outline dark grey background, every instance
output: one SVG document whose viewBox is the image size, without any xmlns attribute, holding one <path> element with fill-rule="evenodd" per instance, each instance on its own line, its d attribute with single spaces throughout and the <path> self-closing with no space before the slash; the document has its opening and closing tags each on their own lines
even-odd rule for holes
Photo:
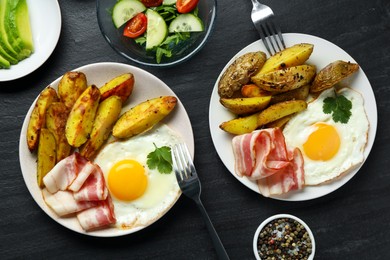
<svg viewBox="0 0 390 260">
<path fill-rule="evenodd" d="M 369 158 L 356 176 L 340 189 L 322 198 L 304 202 L 285 202 L 265 198 L 246 188 L 233 177 L 224 166 L 216 153 L 209 133 L 208 108 L 213 86 L 221 70 L 235 53 L 259 38 L 250 19 L 251 1 L 219 0 L 218 5 L 217 20 L 214 31 L 205 47 L 189 61 L 175 68 L 161 69 L 139 66 L 160 78 L 174 90 L 185 106 L 192 122 L 196 146 L 195 161 L 203 186 L 202 199 L 231 259 L 253 259 L 252 242 L 254 232 L 261 221 L 275 213 L 290 213 L 302 218 L 311 226 L 317 242 L 316 259 L 390 259 L 390 221 L 390 196 L 389 145 L 390 127 L 388 119 L 390 103 L 390 2 L 386 0 L 360 0 L 326 1 L 302 0 L 289 1 L 277 0 L 263 2 L 271 7 L 278 16 L 283 31 L 311 34 L 329 40 L 344 49 L 359 63 L 371 82 L 376 98 L 378 110 L 378 129 L 375 142 Z M 19 136 L 23 120 L 32 102 L 44 87 L 68 70 L 93 62 L 112 61 L 134 64 L 119 56 L 108 44 L 100 33 L 96 16 L 96 3 L 92 0 L 60 0 L 62 15 L 62 31 L 57 47 L 45 64 L 30 75 L 14 81 L 0 83 L 0 199 L 0 254 L 2 259 L 15 258 L 56 258 L 69 259 L 88 258 L 101 259 L 116 258 L 139 259 L 215 259 L 216 255 L 206 228 L 196 207 L 191 201 L 183 196 L 173 208 L 161 220 L 144 230 L 131 235 L 115 238 L 97 238 L 80 235 L 61 226 L 48 217 L 33 200 L 26 187 L 20 169 L 18 155 Z"/>
</svg>

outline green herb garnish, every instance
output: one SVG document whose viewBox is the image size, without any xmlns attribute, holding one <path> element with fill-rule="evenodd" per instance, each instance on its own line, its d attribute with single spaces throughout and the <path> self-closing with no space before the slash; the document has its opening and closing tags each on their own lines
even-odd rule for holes
<svg viewBox="0 0 390 260">
<path fill-rule="evenodd" d="M 155 169 L 157 168 L 160 173 L 164 174 L 168 174 L 172 172 L 172 163 L 171 152 L 171 148 L 167 146 L 157 147 L 154 143 L 155 149 L 153 152 L 149 153 L 147 157 L 147 164 L 150 169 Z"/>
<path fill-rule="evenodd" d="M 335 122 L 348 123 L 349 119 L 351 115 L 352 102 L 342 95 L 336 95 L 336 97 L 328 97 L 324 99 L 323 108 L 323 112 L 326 114 L 331 114 L 332 112 L 332 117 Z"/>
</svg>

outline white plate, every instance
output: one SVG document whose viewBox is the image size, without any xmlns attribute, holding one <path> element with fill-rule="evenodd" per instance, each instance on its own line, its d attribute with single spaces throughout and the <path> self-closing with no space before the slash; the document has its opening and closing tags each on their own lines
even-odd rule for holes
<svg viewBox="0 0 390 260">
<path fill-rule="evenodd" d="M 11 65 L 11 69 L 0 69 L 0 81 L 7 81 L 17 79 L 27 75 L 39 68 L 49 57 L 52 53 L 57 44 L 60 35 L 61 27 L 61 14 L 59 5 L 56 0 L 46 1 L 48 0 L 27 0 L 28 7 L 33 40 L 34 44 L 34 53 L 29 57 L 21 61 L 15 65 Z"/>
<path fill-rule="evenodd" d="M 228 63 L 224 68 L 216 81 L 211 97 L 209 112 L 209 117 L 210 129 L 213 142 L 219 156 L 224 164 L 231 173 L 234 176 L 247 187 L 258 193 L 259 193 L 256 182 L 248 180 L 246 177 L 240 177 L 234 173 L 234 158 L 231 145 L 231 140 L 233 136 L 221 130 L 218 126 L 223 122 L 232 119 L 233 115 L 219 103 L 218 86 L 218 82 L 223 73 L 226 69 L 237 57 L 249 52 L 261 50 L 266 53 L 268 53 L 260 40 L 249 45 L 236 54 Z M 338 60 L 343 60 L 357 63 L 352 57 L 339 47 L 332 43 L 323 39 L 310 35 L 291 33 L 283 35 L 287 46 L 291 46 L 299 43 L 309 43 L 314 44 L 314 49 L 308 63 L 316 65 L 318 70 L 332 62 Z M 373 145 L 376 133 L 377 125 L 377 108 L 374 94 L 371 86 L 362 68 L 352 76 L 342 82 L 363 94 L 365 102 L 365 108 L 370 124 L 367 146 L 364 152 L 364 158 L 367 159 Z M 317 198 L 325 195 L 339 188 L 351 179 L 358 171 L 363 164 L 362 165 L 341 178 L 327 184 L 316 186 L 306 186 L 303 190 L 290 192 L 286 194 L 278 196 L 271 196 L 271 198 L 290 201 L 302 201 Z"/>
<path fill-rule="evenodd" d="M 143 70 L 133 66 L 117 63 L 96 63 L 74 69 L 74 71 L 80 71 L 85 73 L 87 78 L 88 84 L 94 84 L 99 87 L 111 79 L 121 74 L 130 72 L 134 75 L 135 83 L 133 91 L 129 99 L 124 105 L 122 112 L 126 111 L 135 105 L 148 99 L 160 96 L 169 95 L 176 96 L 174 92 L 163 82 L 153 75 Z M 108 228 L 96 231 L 86 232 L 80 227 L 76 217 L 64 218 L 58 217 L 44 202 L 41 191 L 37 184 L 36 175 L 36 153 L 31 153 L 28 149 L 26 139 L 26 133 L 29 120 L 36 101 L 36 99 L 31 106 L 27 114 L 22 127 L 19 146 L 19 154 L 21 167 L 24 180 L 33 198 L 46 213 L 58 223 L 74 231 L 92 236 L 109 237 L 124 235 L 138 231 L 146 227 L 139 227 L 126 230 L 121 230 L 114 228 Z M 162 121 L 180 134 L 187 145 L 192 156 L 194 155 L 194 143 L 192 127 L 187 112 L 179 99 L 176 107 L 169 116 Z M 57 86 L 62 76 L 50 84 L 53 88 L 57 89 Z"/>
</svg>

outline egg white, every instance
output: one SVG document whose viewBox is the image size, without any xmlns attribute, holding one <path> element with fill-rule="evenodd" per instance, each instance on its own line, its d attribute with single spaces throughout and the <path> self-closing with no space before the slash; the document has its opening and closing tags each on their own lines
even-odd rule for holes
<svg viewBox="0 0 390 260">
<path fill-rule="evenodd" d="M 140 197 L 132 201 L 122 201 L 111 195 L 113 201 L 115 214 L 117 221 L 116 227 L 121 228 L 131 228 L 139 226 L 146 226 L 152 223 L 156 220 L 172 207 L 181 193 L 174 173 L 162 174 L 156 169 L 150 169 L 147 165 L 147 155 L 155 150 L 154 143 L 157 147 L 170 146 L 182 142 L 181 137 L 174 131 L 165 124 L 158 124 L 152 129 L 144 133 L 122 141 L 115 141 L 108 144 L 101 150 L 95 159 L 95 161 L 101 168 L 104 174 L 106 182 L 109 171 L 116 162 L 126 159 L 132 159 L 138 161 L 145 169 L 145 173 L 147 174 L 148 184 L 144 194 Z"/>
<path fill-rule="evenodd" d="M 336 97 L 335 89 L 331 88 L 322 92 L 318 98 L 308 104 L 307 109 L 293 117 L 286 125 L 283 131 L 286 142 L 289 146 L 301 148 L 304 159 L 305 185 L 317 185 L 333 179 L 347 172 L 363 162 L 364 158 L 363 152 L 366 145 L 369 128 L 369 122 L 364 107 L 364 101 L 361 94 L 349 88 L 342 88 L 337 93 L 343 95 L 352 102 L 351 116 L 348 123 L 344 124 L 339 122 L 334 122 L 331 114 L 325 114 L 323 111 L 323 100 L 327 97 Z M 335 127 L 340 137 L 340 147 L 337 153 L 332 159 L 325 161 L 319 161 L 313 160 L 306 156 L 303 149 L 303 145 L 306 141 L 311 133 L 315 130 L 314 123 L 323 122 Z"/>
</svg>

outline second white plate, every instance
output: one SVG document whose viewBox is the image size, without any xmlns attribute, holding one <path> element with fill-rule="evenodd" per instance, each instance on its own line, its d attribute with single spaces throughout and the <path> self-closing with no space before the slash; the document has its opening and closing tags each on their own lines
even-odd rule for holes
<svg viewBox="0 0 390 260">
<path fill-rule="evenodd" d="M 234 173 L 234 157 L 232 149 L 231 142 L 233 136 L 220 129 L 219 126 L 222 122 L 233 119 L 233 114 L 231 113 L 220 104 L 218 92 L 218 82 L 223 73 L 232 62 L 238 57 L 246 53 L 260 50 L 266 53 L 268 53 L 260 39 L 244 48 L 233 57 L 226 65 L 220 74 L 214 86 L 211 98 L 209 112 L 209 121 L 211 134 L 214 145 L 220 158 L 231 174 L 247 187 L 258 193 L 259 191 L 256 182 L 250 180 L 245 177 L 240 177 Z M 339 60 L 351 61 L 357 63 L 351 56 L 339 47 L 328 41 L 311 35 L 292 33 L 283 34 L 286 45 L 289 46 L 300 43 L 309 43 L 314 44 L 314 49 L 307 63 L 316 65 L 318 69 L 322 68 L 334 61 Z M 358 72 L 344 81 L 346 84 L 363 95 L 365 104 L 364 105 L 370 124 L 367 146 L 364 152 L 364 158 L 367 159 L 373 145 L 376 133 L 377 125 L 377 108 L 374 94 L 368 79 L 361 68 Z M 302 190 L 290 192 L 286 194 L 271 197 L 275 199 L 290 201 L 302 201 L 317 198 L 325 195 L 339 188 L 349 181 L 359 170 L 362 165 L 343 177 L 326 184 L 315 186 L 305 186 Z"/>
</svg>

